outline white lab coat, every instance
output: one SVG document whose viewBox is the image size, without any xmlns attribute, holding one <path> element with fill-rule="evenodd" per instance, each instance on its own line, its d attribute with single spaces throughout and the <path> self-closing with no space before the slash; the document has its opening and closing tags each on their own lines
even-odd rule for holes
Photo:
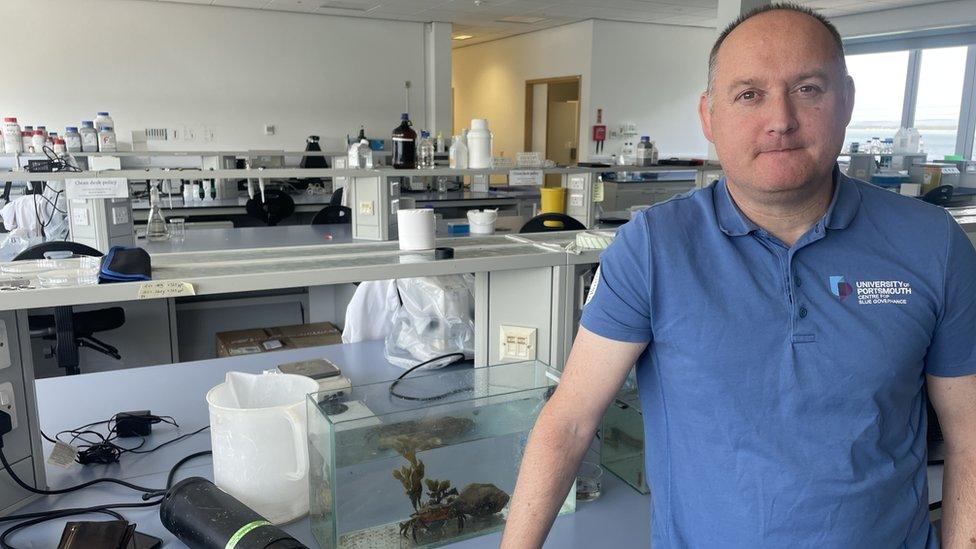
<svg viewBox="0 0 976 549">
<path fill-rule="evenodd" d="M 384 340 L 392 331 L 394 315 L 401 304 L 397 293 L 395 280 L 379 280 L 360 283 L 346 309 L 344 328 L 342 335 L 343 343 L 351 343 L 368 340 Z"/>
<path fill-rule="evenodd" d="M 14 199 L 2 208 L 0 211 L 4 226 L 8 231 L 12 231 L 16 229 L 24 229 L 28 238 L 42 236 L 41 231 L 40 221 L 37 214 L 39 210 L 45 210 L 46 202 L 36 197 L 37 205 L 35 209 L 35 197 L 29 195 L 25 195 Z"/>
</svg>

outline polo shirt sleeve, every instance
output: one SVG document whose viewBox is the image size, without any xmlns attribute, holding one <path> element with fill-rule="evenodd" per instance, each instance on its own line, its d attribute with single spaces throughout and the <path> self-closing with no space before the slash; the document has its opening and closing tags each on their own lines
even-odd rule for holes
<svg viewBox="0 0 976 549">
<path fill-rule="evenodd" d="M 648 342 L 652 339 L 650 311 L 649 285 L 649 235 L 645 211 L 619 229 L 611 245 L 601 254 L 600 264 L 591 294 L 582 312 L 581 325 L 593 333 L 612 340 L 637 343 Z"/>
<path fill-rule="evenodd" d="M 949 243 L 947 251 L 942 308 L 938 317 L 936 327 L 925 360 L 925 372 L 932 376 L 952 377 L 976 374 L 976 250 L 962 229 L 947 213 L 949 228 Z"/>
</svg>

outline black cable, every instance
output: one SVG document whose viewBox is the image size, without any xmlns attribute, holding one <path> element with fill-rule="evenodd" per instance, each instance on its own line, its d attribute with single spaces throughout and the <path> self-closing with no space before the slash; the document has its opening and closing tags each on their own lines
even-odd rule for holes
<svg viewBox="0 0 976 549">
<path fill-rule="evenodd" d="M 430 397 L 418 397 L 405 395 L 395 392 L 395 387 L 408 375 L 414 371 L 424 366 L 452 357 L 458 357 L 444 366 L 466 359 L 465 354 L 458 352 L 454 352 L 439 356 L 416 365 L 410 368 L 398 377 L 391 385 L 389 389 L 389 395 L 406 400 L 423 402 L 437 400 L 456 394 L 472 390 L 472 387 L 461 388 Z"/>
<path fill-rule="evenodd" d="M 155 451 L 163 447 L 200 433 L 205 430 L 209 429 L 209 424 L 193 432 L 185 434 L 165 442 L 164 442 L 153 448 L 145 450 L 141 450 L 124 448 L 125 453 L 142 454 L 147 454 Z"/>
<path fill-rule="evenodd" d="M 176 463 L 171 469 L 167 477 L 166 490 L 159 491 L 154 493 L 145 494 L 141 497 L 145 500 L 161 495 L 165 495 L 174 483 L 175 476 L 179 469 L 186 463 L 194 459 L 208 455 L 212 455 L 212 451 L 208 450 L 199 452 L 186 456 Z"/>
<path fill-rule="evenodd" d="M 1 445 L 0 448 L 0 462 L 7 471 L 11 478 L 22 488 L 29 492 L 41 495 L 58 495 L 72 492 L 100 483 L 108 483 L 117 484 L 144 493 L 154 493 L 160 491 L 157 489 L 144 487 L 121 480 L 112 478 L 101 478 L 86 482 L 78 485 L 60 489 L 50 490 L 38 489 L 27 484 L 16 475 L 9 463 Z"/>
</svg>

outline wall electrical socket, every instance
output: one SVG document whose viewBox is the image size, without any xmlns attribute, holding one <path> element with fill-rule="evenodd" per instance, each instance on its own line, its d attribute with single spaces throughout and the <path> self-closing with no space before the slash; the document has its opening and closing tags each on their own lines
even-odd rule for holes
<svg viewBox="0 0 976 549">
<path fill-rule="evenodd" d="M 360 215 L 365 215 L 370 216 L 374 215 L 374 201 L 363 201 L 359 203 L 359 211 Z"/>
<path fill-rule="evenodd" d="M 264 127 L 264 134 L 270 136 L 272 136 L 276 134 L 276 126 L 273 124 L 265 124 Z"/>
<path fill-rule="evenodd" d="M 500 325 L 499 356 L 500 360 L 509 360 L 522 361 L 535 360 L 537 355 L 537 348 L 536 344 L 537 334 L 537 330 L 533 328 Z"/>
<path fill-rule="evenodd" d="M 14 389 L 12 383 L 8 382 L 0 384 L 0 408 L 8 413 L 11 418 L 12 429 L 16 429 L 18 424 L 17 412 L 15 404 Z"/>
</svg>

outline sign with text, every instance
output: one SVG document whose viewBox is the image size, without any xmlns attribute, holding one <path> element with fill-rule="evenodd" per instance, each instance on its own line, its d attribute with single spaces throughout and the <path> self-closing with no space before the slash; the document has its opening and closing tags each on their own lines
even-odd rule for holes
<svg viewBox="0 0 976 549">
<path fill-rule="evenodd" d="M 127 178 L 83 178 L 81 179 L 65 179 L 65 192 L 68 199 L 92 199 L 125 198 L 129 198 L 129 190 Z"/>
<path fill-rule="evenodd" d="M 143 283 L 140 287 L 138 297 L 140 299 L 151 299 L 175 297 L 190 296 L 195 295 L 195 290 L 192 284 L 187 282 L 171 280 L 165 280 L 161 281 L 152 281 Z"/>
<path fill-rule="evenodd" d="M 520 168 L 541 168 L 543 165 L 543 158 L 542 153 L 536 152 L 520 152 L 516 154 L 516 165 Z"/>
<path fill-rule="evenodd" d="M 509 173 L 509 177 L 508 181 L 509 185 L 528 186 L 542 186 L 544 181 L 543 170 L 511 170 Z"/>
</svg>

